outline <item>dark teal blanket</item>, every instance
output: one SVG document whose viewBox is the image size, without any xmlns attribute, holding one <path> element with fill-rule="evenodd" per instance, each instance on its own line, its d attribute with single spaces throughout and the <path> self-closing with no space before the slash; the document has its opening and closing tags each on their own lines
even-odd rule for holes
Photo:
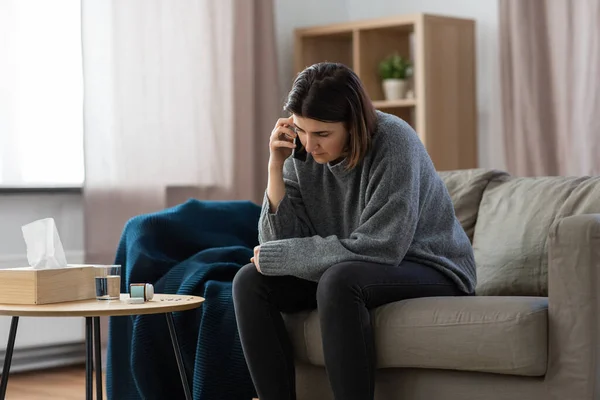
<svg viewBox="0 0 600 400">
<path fill-rule="evenodd" d="M 241 348 L 237 330 L 231 293 L 232 279 L 240 267 L 248 263 L 258 239 L 257 228 L 260 208 L 251 202 L 229 201 L 217 202 L 191 200 L 183 204 L 160 212 L 135 217 L 126 224 L 117 250 L 116 263 L 122 265 L 122 292 L 127 292 L 128 283 L 153 283 L 157 293 L 198 295 L 207 299 L 200 309 L 174 313 L 174 320 L 194 400 L 241 400 L 256 397 Z M 130 317 L 110 317 L 106 380 L 108 396 L 110 400 L 169 399 L 184 399 L 183 390 L 164 314 Z"/>
</svg>

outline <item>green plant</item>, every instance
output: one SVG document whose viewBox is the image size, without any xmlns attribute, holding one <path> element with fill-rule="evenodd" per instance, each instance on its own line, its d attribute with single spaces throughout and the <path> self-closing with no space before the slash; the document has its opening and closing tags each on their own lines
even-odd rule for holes
<svg viewBox="0 0 600 400">
<path fill-rule="evenodd" d="M 379 75 L 382 80 L 389 79 L 406 79 L 412 76 L 412 64 L 410 60 L 398 54 L 399 53 L 395 53 L 390 55 L 384 59 L 379 63 Z"/>
</svg>

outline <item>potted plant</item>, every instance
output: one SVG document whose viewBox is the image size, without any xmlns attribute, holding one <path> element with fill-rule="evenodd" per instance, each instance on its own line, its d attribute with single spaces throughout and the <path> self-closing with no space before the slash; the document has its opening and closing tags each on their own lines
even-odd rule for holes
<svg viewBox="0 0 600 400">
<path fill-rule="evenodd" d="M 396 53 L 394 53 L 382 60 L 379 65 L 379 74 L 382 81 L 383 92 L 386 100 L 395 100 L 405 98 L 408 84 L 407 85 L 408 80 L 412 75 L 412 64 L 410 60 Z"/>
</svg>

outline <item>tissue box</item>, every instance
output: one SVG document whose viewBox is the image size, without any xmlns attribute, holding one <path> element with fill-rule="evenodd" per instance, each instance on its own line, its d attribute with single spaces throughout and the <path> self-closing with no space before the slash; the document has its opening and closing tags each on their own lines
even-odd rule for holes
<svg viewBox="0 0 600 400">
<path fill-rule="evenodd" d="M 46 304 L 91 299 L 95 299 L 95 272 L 92 266 L 70 266 L 66 268 L 44 269 L 34 269 L 30 267 L 18 268 L 0 269 L 0 304 Z"/>
</svg>

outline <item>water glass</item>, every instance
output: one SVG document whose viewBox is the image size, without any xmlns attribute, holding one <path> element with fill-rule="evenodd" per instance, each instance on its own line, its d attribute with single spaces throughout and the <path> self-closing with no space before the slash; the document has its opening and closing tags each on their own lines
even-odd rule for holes
<svg viewBox="0 0 600 400">
<path fill-rule="evenodd" d="M 120 299 L 121 273 L 121 265 L 95 265 L 95 282 L 96 296 L 97 300 L 116 300 Z"/>
</svg>

